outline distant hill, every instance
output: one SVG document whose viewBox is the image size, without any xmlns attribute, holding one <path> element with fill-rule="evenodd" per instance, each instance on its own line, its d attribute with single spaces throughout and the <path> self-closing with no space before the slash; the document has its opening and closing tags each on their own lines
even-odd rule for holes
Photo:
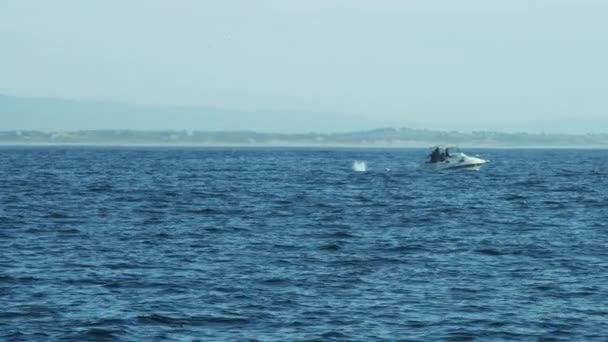
<svg viewBox="0 0 608 342">
<path fill-rule="evenodd" d="M 462 133 L 402 128 L 387 128 L 373 130 L 339 133 L 280 134 L 245 131 L 217 132 L 179 130 L 181 131 L 147 131 L 113 130 L 41 132 L 37 131 L 8 131 L 0 132 L 0 144 L 78 144 L 123 145 L 139 144 L 146 145 L 233 145 L 256 146 L 337 146 L 386 147 L 426 147 L 437 144 L 452 144 L 462 146 L 497 147 L 608 147 L 608 134 L 569 135 L 485 132 Z"/>
<path fill-rule="evenodd" d="M 371 129 L 386 126 L 386 122 L 375 121 L 353 115 L 334 113 L 316 113 L 259 111 L 251 112 L 205 107 L 175 107 L 141 106 L 110 102 L 94 102 L 44 98 L 18 97 L 0 95 L 0 130 L 76 131 L 81 130 L 171 130 L 232 131 L 247 130 L 259 132 L 273 132 L 296 133 L 319 132 L 324 133 Z"/>
<path fill-rule="evenodd" d="M 136 106 L 122 103 L 81 101 L 5 96 L 0 96 L 0 144 L 102 144 L 107 145 L 124 144 L 187 145 L 294 145 L 317 146 L 428 146 L 438 144 L 454 144 L 462 146 L 532 147 L 539 146 L 571 147 L 608 146 L 608 133 L 580 134 L 508 133 L 487 131 L 463 132 L 404 128 L 376 128 L 390 125 L 354 116 L 331 113 L 309 113 L 249 112 L 203 107 L 166 107 Z"/>
</svg>

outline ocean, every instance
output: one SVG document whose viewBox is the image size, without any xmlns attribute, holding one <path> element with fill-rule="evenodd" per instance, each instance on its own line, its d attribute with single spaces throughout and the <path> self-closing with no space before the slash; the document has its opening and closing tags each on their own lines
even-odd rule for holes
<svg viewBox="0 0 608 342">
<path fill-rule="evenodd" d="M 191 341 L 526 341 L 608 341 L 608 150 L 466 149 L 491 161 L 479 171 L 430 171 L 421 165 L 428 151 L 420 149 L 240 148 L 55 147 L 0 147 L 0 340 L 13 341 Z"/>
</svg>

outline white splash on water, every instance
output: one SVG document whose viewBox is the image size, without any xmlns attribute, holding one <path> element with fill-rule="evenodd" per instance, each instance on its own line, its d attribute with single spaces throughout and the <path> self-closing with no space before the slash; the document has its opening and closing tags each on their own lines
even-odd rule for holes
<svg viewBox="0 0 608 342">
<path fill-rule="evenodd" d="M 364 161 L 354 161 L 353 166 L 352 164 L 353 171 L 358 172 L 366 172 L 367 170 L 367 163 Z"/>
</svg>

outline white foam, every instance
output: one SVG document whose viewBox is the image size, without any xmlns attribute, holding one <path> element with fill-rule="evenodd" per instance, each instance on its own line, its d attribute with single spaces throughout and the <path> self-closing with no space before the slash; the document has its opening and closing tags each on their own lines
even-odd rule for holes
<svg viewBox="0 0 608 342">
<path fill-rule="evenodd" d="M 353 166 L 352 164 L 353 171 L 358 172 L 366 172 L 367 170 L 367 163 L 364 161 L 354 161 Z"/>
</svg>

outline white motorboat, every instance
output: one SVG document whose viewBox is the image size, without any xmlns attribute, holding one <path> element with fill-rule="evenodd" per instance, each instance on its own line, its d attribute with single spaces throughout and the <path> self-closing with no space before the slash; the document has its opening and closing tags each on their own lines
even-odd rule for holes
<svg viewBox="0 0 608 342">
<path fill-rule="evenodd" d="M 458 147 L 448 147 L 436 146 L 431 149 L 427 163 L 428 165 L 438 170 L 453 169 L 468 169 L 479 170 L 482 165 L 489 162 L 476 156 L 474 157 L 469 156 L 460 151 Z"/>
</svg>

